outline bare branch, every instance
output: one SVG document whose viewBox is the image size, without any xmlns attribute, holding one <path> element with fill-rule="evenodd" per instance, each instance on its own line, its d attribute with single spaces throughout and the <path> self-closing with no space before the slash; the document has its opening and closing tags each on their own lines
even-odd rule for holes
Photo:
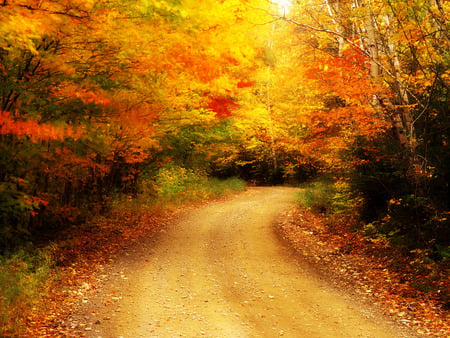
<svg viewBox="0 0 450 338">
<path fill-rule="evenodd" d="M 89 17 L 89 15 L 86 11 L 78 10 L 84 15 L 73 14 L 68 11 L 65 12 L 61 11 L 54 11 L 43 8 L 35 7 L 28 5 L 16 4 L 18 5 L 13 5 L 15 6 L 25 8 L 31 11 L 37 11 L 46 12 L 52 14 L 61 15 L 69 17 L 76 19 L 85 19 Z M 1 6 L 10 6 L 12 5 L 4 4 Z"/>
</svg>

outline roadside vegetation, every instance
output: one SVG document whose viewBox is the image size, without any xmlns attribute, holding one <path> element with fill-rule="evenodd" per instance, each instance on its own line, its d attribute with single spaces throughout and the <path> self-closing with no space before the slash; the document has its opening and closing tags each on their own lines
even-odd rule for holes
<svg viewBox="0 0 450 338">
<path fill-rule="evenodd" d="M 409 194 L 396 198 L 387 194 L 383 189 L 382 185 L 370 188 L 365 185 L 360 188 L 373 190 L 372 195 L 366 196 L 350 184 L 342 181 L 322 180 L 318 180 L 305 184 L 299 195 L 299 203 L 314 212 L 325 216 L 329 222 L 334 223 L 348 222 L 350 230 L 356 231 L 374 241 L 383 241 L 422 262 L 424 266 L 438 265 L 447 266 L 450 262 L 448 239 L 447 212 L 440 212 L 429 198 Z M 384 201 L 378 196 L 385 193 Z"/>
<path fill-rule="evenodd" d="M 328 179 L 323 179 L 302 185 L 302 189 L 298 196 L 298 208 L 294 212 L 296 216 L 291 219 L 291 226 L 285 224 L 283 232 L 298 249 L 320 241 L 323 246 L 317 250 L 318 263 L 322 263 L 328 269 L 339 271 L 343 279 L 347 278 L 357 285 L 364 285 L 365 293 L 388 308 L 392 315 L 399 316 L 404 322 L 419 324 L 429 323 L 428 329 L 419 329 L 420 333 L 443 335 L 450 329 L 446 323 L 450 308 L 449 274 L 450 264 L 446 242 L 448 238 L 439 233 L 435 210 L 430 212 L 431 205 L 423 199 L 415 200 L 413 196 L 405 200 L 388 200 L 384 210 L 374 210 L 377 205 L 365 205 L 365 201 L 360 194 L 355 196 L 354 190 L 347 189 L 351 185 Z M 378 213 L 383 216 L 369 223 L 364 216 L 369 211 Z M 379 193 L 383 191 L 379 187 L 373 190 Z M 434 327 L 435 332 L 428 331 Z M 304 236 L 305 232 L 312 236 Z"/>
<path fill-rule="evenodd" d="M 76 249 L 62 258 L 58 249 L 87 241 L 78 231 L 108 230 L 106 216 L 119 216 L 118 226 L 141 224 L 136 215 L 149 214 L 163 205 L 197 202 L 244 188 L 241 180 L 260 185 L 313 183 L 304 193 L 305 204 L 338 224 L 345 224 L 369 241 L 399 249 L 430 280 L 450 263 L 450 122 L 448 111 L 450 95 L 449 0 L 308 1 L 284 4 L 262 0 L 193 1 L 135 0 L 131 1 L 89 0 L 40 1 L 8 0 L 0 4 L 0 251 L 1 261 L 0 324 L 8 333 L 27 325 L 27 310 L 40 311 L 35 303 L 51 278 L 47 272 L 77 257 Z M 449 305 L 441 291 L 442 303 Z"/>
<path fill-rule="evenodd" d="M 53 322 L 57 316 L 67 312 L 71 309 L 58 309 L 53 302 L 63 301 L 70 304 L 70 299 L 79 299 L 80 291 L 92 278 L 92 266 L 106 261 L 140 239 L 150 236 L 165 226 L 171 214 L 192 204 L 198 203 L 213 199 L 222 198 L 246 189 L 245 181 L 235 178 L 224 180 L 208 178 L 204 175 L 182 168 L 172 166 L 162 171 L 154 182 L 141 181 L 140 188 L 141 192 L 134 196 L 118 194 L 111 199 L 105 212 L 86 218 L 85 222 L 56 232 L 41 234 L 40 238 L 23 242 L 0 255 L 0 336 L 26 336 L 32 334 L 45 334 L 41 331 L 50 329 L 42 326 Z"/>
<path fill-rule="evenodd" d="M 44 306 L 41 296 L 47 292 L 50 285 L 48 281 L 54 278 L 56 272 L 54 255 L 56 248 L 55 244 L 41 250 L 29 244 L 28 248 L 22 248 L 14 252 L 3 254 L 0 258 L 0 288 L 1 292 L 0 301 L 0 335 L 5 336 L 11 335 L 14 336 L 26 335 L 24 325 L 32 310 L 36 311 L 40 311 L 44 310 Z"/>
<path fill-rule="evenodd" d="M 210 177 L 204 172 L 196 170 L 170 165 L 164 167 L 159 170 L 155 178 L 155 192 L 158 200 L 167 203 L 182 203 L 203 201 L 207 199 L 218 198 L 230 192 L 238 192 L 246 189 L 246 184 L 243 180 L 236 178 L 230 178 L 225 180 L 221 180 L 217 178 Z"/>
</svg>

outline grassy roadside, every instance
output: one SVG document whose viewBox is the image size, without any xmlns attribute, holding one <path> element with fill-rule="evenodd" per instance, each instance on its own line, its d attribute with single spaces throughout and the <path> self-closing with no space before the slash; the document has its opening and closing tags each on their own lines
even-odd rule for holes
<svg viewBox="0 0 450 338">
<path fill-rule="evenodd" d="M 49 292 L 50 283 L 49 282 L 55 274 L 56 270 L 54 255 L 57 249 L 55 245 L 50 244 L 44 248 L 37 248 L 30 246 L 20 249 L 13 253 L 8 253 L 0 257 L 0 336 L 21 336 L 24 332 L 24 324 L 29 318 L 32 312 L 38 312 L 43 311 L 44 307 L 42 303 L 43 295 Z"/>
<path fill-rule="evenodd" d="M 0 336 L 35 336 L 46 337 L 65 336 L 67 328 L 60 319 L 67 315 L 75 305 L 82 301 L 83 294 L 95 286 L 97 281 L 93 279 L 93 273 L 129 246 L 144 238 L 153 236 L 170 221 L 171 217 L 188 204 L 200 203 L 209 200 L 225 197 L 245 189 L 245 182 L 235 179 L 221 181 L 204 177 L 195 178 L 193 174 L 186 180 L 177 180 L 175 188 L 173 182 L 164 182 L 151 191 L 145 190 L 134 198 L 127 196 L 118 196 L 112 201 L 108 214 L 95 217 L 85 224 L 74 226 L 47 243 L 31 244 L 0 257 Z"/>
<path fill-rule="evenodd" d="M 322 267 L 324 272 L 331 273 L 339 284 L 365 296 L 384 307 L 388 313 L 405 325 L 413 328 L 421 335 L 441 337 L 450 335 L 448 299 L 450 280 L 448 272 L 448 262 L 424 261 L 417 251 L 410 252 L 381 236 L 369 234 L 356 224 L 357 220 L 353 214 L 344 212 L 341 196 L 335 194 L 336 189 L 323 182 L 305 186 L 298 198 L 299 202 L 298 207 L 290 211 L 279 225 L 280 234 L 303 256 L 316 265 Z"/>
</svg>

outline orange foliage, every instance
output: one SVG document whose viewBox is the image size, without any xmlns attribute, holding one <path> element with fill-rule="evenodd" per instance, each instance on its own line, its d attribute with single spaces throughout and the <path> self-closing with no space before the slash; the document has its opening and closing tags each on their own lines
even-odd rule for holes
<svg viewBox="0 0 450 338">
<path fill-rule="evenodd" d="M 307 78 L 315 83 L 315 88 L 321 95 L 322 107 L 303 115 L 301 119 L 310 129 L 310 136 L 307 140 L 309 151 L 319 157 L 326 158 L 326 162 L 335 166 L 340 166 L 348 163 L 348 159 L 344 161 L 340 158 L 340 152 L 357 137 L 362 136 L 372 139 L 389 128 L 387 118 L 374 108 L 371 103 L 373 96 L 381 90 L 367 75 L 367 58 L 358 51 L 346 50 L 343 57 L 339 58 L 328 55 L 323 55 L 314 62 L 304 65 Z"/>
<path fill-rule="evenodd" d="M 61 126 L 57 126 L 45 123 L 40 123 L 34 120 L 16 120 L 11 117 L 10 113 L 4 111 L 0 111 L 0 135 L 13 135 L 17 137 L 28 136 L 32 142 L 45 141 L 61 141 L 68 138 L 79 139 L 83 134 L 82 130 L 75 129 L 68 125 Z"/>
</svg>

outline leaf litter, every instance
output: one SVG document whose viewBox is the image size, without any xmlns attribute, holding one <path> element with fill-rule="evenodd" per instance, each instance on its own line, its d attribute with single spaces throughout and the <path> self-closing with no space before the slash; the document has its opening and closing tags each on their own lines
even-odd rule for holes
<svg viewBox="0 0 450 338">
<path fill-rule="evenodd" d="M 86 297 L 89 292 L 95 292 L 101 281 L 110 277 L 102 273 L 106 265 L 114 261 L 117 256 L 123 254 L 127 248 L 137 244 L 143 240 L 153 237 L 165 227 L 179 210 L 173 208 L 162 211 L 134 210 L 113 210 L 106 216 L 98 217 L 85 227 L 75 228 L 64 239 L 60 244 L 57 253 L 56 274 L 48 283 L 48 294 L 43 295 L 46 306 L 44 312 L 36 310 L 27 320 L 25 336 L 38 337 L 69 337 L 77 325 L 68 320 L 71 313 L 82 303 L 88 302 Z M 120 300 L 113 292 L 105 302 L 105 306 Z M 117 270 L 117 275 L 124 280 L 128 278 L 123 272 Z M 92 327 L 83 327 L 84 332 L 91 331 Z"/>
<path fill-rule="evenodd" d="M 349 224 L 344 222 L 328 222 L 326 217 L 315 214 L 306 208 L 296 207 L 286 213 L 277 225 L 278 233 L 304 258 L 318 267 L 326 274 L 340 287 L 349 288 L 380 305 L 394 318 L 404 325 L 414 329 L 418 334 L 426 336 L 445 337 L 450 337 L 449 310 L 441 293 L 448 292 L 450 278 L 444 266 L 430 282 L 430 287 L 435 292 L 425 292 L 414 287 L 416 281 L 430 277 L 420 273 L 419 269 L 411 263 L 411 258 L 384 241 L 373 241 L 351 230 Z"/>
</svg>

